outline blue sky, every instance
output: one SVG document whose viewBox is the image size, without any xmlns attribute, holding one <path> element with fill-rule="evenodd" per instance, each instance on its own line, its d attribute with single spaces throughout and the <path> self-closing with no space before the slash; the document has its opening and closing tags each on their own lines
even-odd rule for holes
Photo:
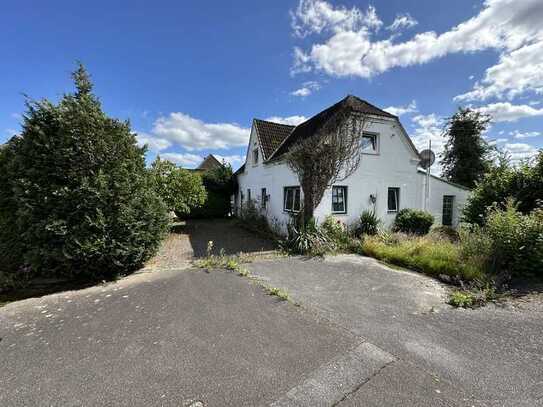
<svg viewBox="0 0 543 407">
<path fill-rule="evenodd" d="M 301 0 L 262 2 L 235 0 L 226 2 L 155 1 L 93 2 L 53 1 L 7 2 L 0 13 L 1 54 L 0 79 L 0 143 L 19 131 L 20 114 L 24 111 L 24 95 L 55 100 L 73 88 L 69 76 L 77 59 L 84 63 L 94 79 L 95 91 L 109 115 L 130 120 L 141 142 L 150 145 L 149 161 L 158 153 L 186 167 L 195 166 L 208 152 L 224 157 L 236 167 L 242 163 L 253 117 L 294 123 L 309 117 L 351 93 L 400 116 L 416 145 L 423 148 L 431 137 L 437 150 L 442 147 L 441 120 L 452 114 L 458 105 L 469 105 L 494 115 L 494 123 L 486 135 L 517 159 L 532 156 L 543 144 L 543 1 L 537 0 L 437 1 L 433 0 L 347 1 Z"/>
</svg>

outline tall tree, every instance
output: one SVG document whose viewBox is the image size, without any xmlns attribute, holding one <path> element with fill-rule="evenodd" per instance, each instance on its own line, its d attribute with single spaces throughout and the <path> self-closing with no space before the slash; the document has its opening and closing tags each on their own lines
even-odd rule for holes
<svg viewBox="0 0 543 407">
<path fill-rule="evenodd" d="M 360 150 L 360 138 L 368 122 L 367 117 L 363 114 L 354 112 L 350 109 L 344 109 L 334 114 L 315 134 L 296 143 L 286 155 L 286 163 L 298 177 L 303 193 L 303 222 L 307 224 L 313 217 L 314 211 L 320 203 L 326 190 L 336 183 L 344 180 L 354 173 L 359 166 L 361 157 Z"/>
<path fill-rule="evenodd" d="M 27 270 L 44 275 L 56 275 L 91 278 L 101 278 L 128 272 L 143 264 L 156 249 L 167 230 L 168 222 L 165 206 L 155 191 L 152 181 L 145 167 L 144 148 L 139 148 L 129 124 L 109 117 L 103 112 L 99 100 L 92 92 L 92 82 L 81 63 L 73 74 L 76 91 L 63 96 L 57 105 L 47 100 L 28 101 L 20 135 L 11 139 L 0 157 L 0 226 L 11 226 L 0 230 L 0 249 L 9 248 L 10 254 L 0 250 L 0 266 L 17 275 Z"/>
<path fill-rule="evenodd" d="M 464 108 L 460 107 L 456 113 L 446 121 L 445 134 L 448 138 L 442 158 L 442 176 L 448 180 L 470 188 L 474 187 L 477 181 L 481 180 L 486 172 L 489 168 L 490 161 L 488 156 L 491 149 L 482 137 L 483 132 L 488 128 L 491 120 L 490 116 L 469 108 Z"/>
</svg>

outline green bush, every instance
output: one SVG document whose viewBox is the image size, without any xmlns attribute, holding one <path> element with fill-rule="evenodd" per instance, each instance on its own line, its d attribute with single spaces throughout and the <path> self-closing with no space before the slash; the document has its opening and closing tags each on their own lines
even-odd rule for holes
<svg viewBox="0 0 543 407">
<path fill-rule="evenodd" d="M 368 235 L 372 236 L 378 234 L 379 230 L 380 221 L 373 211 L 366 210 L 362 212 L 362 213 L 355 227 L 354 232 L 355 236 L 360 237 L 364 235 Z"/>
<path fill-rule="evenodd" d="M 362 250 L 363 254 L 394 264 L 422 272 L 434 276 L 444 275 L 466 281 L 472 281 L 483 277 L 482 271 L 477 264 L 471 262 L 463 257 L 460 247 L 450 241 L 429 236 L 420 236 L 397 234 L 384 234 L 382 235 L 365 237 L 362 242 Z"/>
<path fill-rule="evenodd" d="M 525 162 L 518 166 L 512 166 L 506 158 L 502 158 L 501 162 L 490 170 L 472 192 L 463 211 L 463 220 L 468 223 L 483 225 L 488 215 L 489 208 L 496 206 L 504 208 L 508 198 L 513 198 L 517 203 L 518 211 L 527 215 L 543 203 L 543 152 L 540 152 L 536 158 L 530 162 Z"/>
<path fill-rule="evenodd" d="M 321 230 L 330 242 L 334 244 L 336 248 L 343 251 L 349 248 L 352 240 L 351 236 L 347 227 L 344 223 L 330 215 L 325 218 L 324 222 L 320 226 Z"/>
<path fill-rule="evenodd" d="M 449 304 L 455 307 L 460 308 L 468 308 L 472 307 L 475 303 L 475 299 L 472 293 L 467 291 L 463 291 L 455 290 L 450 295 L 449 300 Z"/>
<path fill-rule="evenodd" d="M 1 156 L 0 203 L 0 266 L 5 274 L 10 272 L 18 282 L 20 276 L 29 272 L 46 276 L 66 276 L 74 278 L 106 278 L 131 271 L 140 266 L 155 252 L 167 230 L 168 220 L 165 206 L 156 193 L 151 179 L 145 167 L 144 149 L 138 147 L 128 123 L 109 118 L 105 115 L 97 98 L 91 93 L 92 83 L 81 65 L 74 75 L 77 93 L 65 95 L 57 105 L 46 100 L 27 103 L 28 110 L 24 117 L 21 135 L 11 139 Z"/>
<path fill-rule="evenodd" d="M 396 216 L 393 228 L 396 231 L 410 234 L 423 235 L 428 233 L 434 221 L 433 217 L 430 213 L 420 210 L 406 208 L 399 211 Z"/>
<path fill-rule="evenodd" d="M 510 199 L 503 210 L 496 206 L 489 211 L 486 224 L 483 228 L 483 233 L 492 241 L 489 262 L 489 267 L 491 272 L 499 277 L 512 278 L 525 275 L 536 275 L 543 276 L 543 209 L 537 209 L 530 214 L 524 215 L 518 211 L 516 204 Z"/>
<path fill-rule="evenodd" d="M 158 156 L 150 168 L 150 172 L 157 192 L 167 207 L 169 211 L 175 211 L 176 214 L 188 214 L 197 208 L 202 206 L 206 201 L 206 191 L 203 185 L 201 176 L 197 173 L 178 167 L 173 163 L 166 160 L 162 160 Z"/>
</svg>

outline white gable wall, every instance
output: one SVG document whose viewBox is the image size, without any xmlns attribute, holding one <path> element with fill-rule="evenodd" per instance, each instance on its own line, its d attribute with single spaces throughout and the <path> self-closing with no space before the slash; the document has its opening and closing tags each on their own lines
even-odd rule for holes
<svg viewBox="0 0 543 407">
<path fill-rule="evenodd" d="M 388 228 L 393 222 L 397 213 L 388 211 L 387 200 L 389 187 L 400 188 L 399 207 L 423 209 L 425 175 L 418 171 L 418 158 L 398 123 L 391 119 L 383 119 L 370 124 L 366 131 L 378 134 L 378 154 L 362 154 L 361 163 L 356 172 L 345 180 L 336 184 L 348 187 L 347 198 L 347 214 L 335 214 L 333 216 L 347 224 L 355 223 L 364 209 L 374 209 L 370 199 L 370 194 L 376 197 L 375 209 L 378 216 Z M 266 188 L 269 199 L 265 213 L 271 223 L 281 223 L 284 231 L 289 220 L 289 214 L 283 211 L 283 187 L 299 185 L 297 177 L 284 163 L 264 164 L 260 152 L 258 164 L 254 165 L 252 161 L 252 151 L 257 140 L 255 126 L 253 125 L 244 173 L 238 175 L 239 190 L 243 193 L 245 203 L 247 198 L 247 189 L 251 189 L 251 198 L 261 203 L 261 189 Z M 455 195 L 454 224 L 458 222 L 460 211 L 468 196 L 468 191 L 433 177 L 430 177 L 430 201 L 428 211 L 434 215 L 436 224 L 441 224 L 443 195 Z M 332 212 L 332 192 L 330 188 L 325 194 L 321 202 L 315 211 L 315 216 L 320 223 Z"/>
</svg>

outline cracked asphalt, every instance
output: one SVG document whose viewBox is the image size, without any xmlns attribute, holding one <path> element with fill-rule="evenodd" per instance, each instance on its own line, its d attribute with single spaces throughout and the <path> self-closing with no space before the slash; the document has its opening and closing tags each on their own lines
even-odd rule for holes
<svg viewBox="0 0 543 407">
<path fill-rule="evenodd" d="M 196 222 L 188 228 L 193 235 L 172 235 L 159 255 L 141 272 L 112 283 L 15 302 L 0 308 L 0 406 L 309 406 L 543 406 L 543 302 L 527 300 L 500 307 L 491 305 L 475 310 L 456 310 L 446 304 L 448 287 L 423 275 L 390 269 L 371 259 L 358 256 L 336 256 L 325 260 L 272 257 L 245 265 L 254 279 L 243 278 L 232 272 L 191 269 L 189 258 L 201 256 L 212 224 Z M 226 221 L 223 229 L 214 231 L 219 248 L 221 235 L 231 253 L 236 253 L 236 230 Z M 265 293 L 260 284 L 286 289 L 293 302 L 282 301 Z M 268 242 L 254 241 L 254 251 L 268 250 Z M 245 244 L 248 235 L 240 230 L 238 242 Z"/>
<path fill-rule="evenodd" d="M 249 265 L 250 272 L 268 284 L 286 289 L 292 299 L 323 317 L 390 354 L 396 360 L 338 404 L 344 406 L 543 406 L 543 306 L 541 302 L 511 303 L 504 306 L 489 305 L 475 310 L 456 309 L 446 304 L 447 288 L 436 281 L 416 273 L 391 269 L 372 259 L 358 256 L 336 256 L 326 260 L 293 258 L 278 259 Z"/>
</svg>

